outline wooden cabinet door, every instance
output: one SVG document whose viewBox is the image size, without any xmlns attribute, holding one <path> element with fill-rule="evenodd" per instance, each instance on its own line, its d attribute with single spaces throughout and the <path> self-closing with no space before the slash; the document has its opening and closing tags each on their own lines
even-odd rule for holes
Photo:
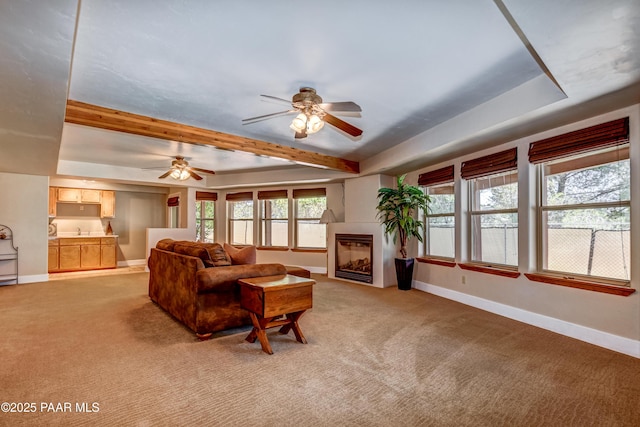
<svg viewBox="0 0 640 427">
<path fill-rule="evenodd" d="M 111 218 L 115 217 L 115 192 L 108 190 L 103 190 L 101 196 L 101 217 L 105 218 Z"/>
<path fill-rule="evenodd" d="M 55 187 L 50 187 L 49 190 L 49 203 L 48 216 L 51 217 L 55 217 L 57 213 L 57 188 Z"/>
<path fill-rule="evenodd" d="M 114 268 L 117 266 L 116 253 L 116 244 L 102 244 L 101 247 L 101 267 L 106 268 Z"/>
<path fill-rule="evenodd" d="M 59 249 L 59 266 L 60 270 L 76 270 L 80 268 L 80 245 L 61 245 Z"/>
<path fill-rule="evenodd" d="M 100 203 L 101 201 L 101 193 L 103 193 L 99 190 L 83 189 L 81 191 L 81 202 L 86 203 Z"/>
<path fill-rule="evenodd" d="M 60 269 L 59 264 L 59 248 L 56 244 L 56 246 L 51 246 L 51 244 L 48 248 L 48 271 L 50 272 L 54 272 L 59 270 Z"/>
<path fill-rule="evenodd" d="M 60 202 L 81 202 L 81 189 L 65 188 L 57 188 L 57 200 Z"/>
<path fill-rule="evenodd" d="M 101 261 L 101 248 L 99 244 L 97 245 L 81 245 L 80 262 L 80 266 L 82 269 L 95 268 L 99 268 Z"/>
</svg>

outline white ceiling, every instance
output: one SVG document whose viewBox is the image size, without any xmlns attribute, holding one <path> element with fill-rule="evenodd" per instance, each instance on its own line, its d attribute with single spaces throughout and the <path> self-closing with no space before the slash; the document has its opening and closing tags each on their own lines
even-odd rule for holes
<svg viewBox="0 0 640 427">
<path fill-rule="evenodd" d="M 362 173 L 400 173 L 449 157 L 640 101 L 640 2 L 636 0 L 558 0 L 346 1 L 223 0 L 219 1 L 137 0 L 60 0 L 52 1 L 2 0 L 0 10 L 0 172 L 8 172 L 169 185 L 176 183 L 156 179 L 175 155 L 184 155 L 192 165 L 218 172 L 199 183 L 189 179 L 186 184 L 219 188 L 287 182 L 311 182 L 342 179 L 349 174 L 251 154 L 126 134 L 64 123 L 65 102 L 69 99 L 357 161 Z M 261 93 L 288 99 L 303 86 L 313 86 L 325 101 L 354 101 L 363 108 L 360 116 L 338 116 L 365 131 L 354 139 L 329 126 L 303 140 L 294 140 L 288 115 L 243 126 L 244 118 L 285 110 L 287 105 L 263 100 Z"/>
</svg>

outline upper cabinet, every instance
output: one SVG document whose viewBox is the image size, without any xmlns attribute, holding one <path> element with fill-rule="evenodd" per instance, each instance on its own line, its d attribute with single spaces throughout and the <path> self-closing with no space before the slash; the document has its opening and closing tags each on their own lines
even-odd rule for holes
<svg viewBox="0 0 640 427">
<path fill-rule="evenodd" d="M 115 191 L 109 190 L 83 189 L 55 187 L 49 187 L 49 217 L 55 217 L 57 213 L 57 203 L 88 203 L 101 205 L 101 218 L 111 218 L 115 217 Z"/>
<path fill-rule="evenodd" d="M 115 192 L 108 190 L 103 190 L 101 196 L 101 218 L 110 218 L 115 217 Z"/>
<path fill-rule="evenodd" d="M 82 191 L 81 189 L 65 188 L 57 188 L 57 202 L 62 202 L 81 203 L 81 195 Z"/>
<path fill-rule="evenodd" d="M 49 187 L 49 201 L 48 216 L 51 217 L 55 217 L 57 213 L 57 188 L 53 187 Z"/>
</svg>

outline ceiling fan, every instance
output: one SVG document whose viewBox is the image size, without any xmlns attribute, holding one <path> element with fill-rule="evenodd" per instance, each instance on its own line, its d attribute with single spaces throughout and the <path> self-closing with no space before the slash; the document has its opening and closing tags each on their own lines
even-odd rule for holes
<svg viewBox="0 0 640 427">
<path fill-rule="evenodd" d="M 316 133 L 323 127 L 325 122 L 337 128 L 354 137 L 360 136 L 364 131 L 342 120 L 330 113 L 351 112 L 362 112 L 361 108 L 358 104 L 349 101 L 345 102 L 340 102 L 324 103 L 321 97 L 317 94 L 315 89 L 308 87 L 301 87 L 299 93 L 295 94 L 290 101 L 278 97 L 267 95 L 261 95 L 262 97 L 275 100 L 292 105 L 290 109 L 283 111 L 250 118 L 242 120 L 243 124 L 249 124 L 271 118 L 294 113 L 298 113 L 291 123 L 290 127 L 296 131 L 295 135 L 295 139 L 304 138 L 309 134 Z"/>
<path fill-rule="evenodd" d="M 171 164 L 171 168 L 165 173 L 159 177 L 160 180 L 169 176 L 177 180 L 185 180 L 191 177 L 197 180 L 202 180 L 203 178 L 194 171 L 209 174 L 215 174 L 214 171 L 189 166 L 189 164 L 183 157 L 178 155 L 174 159 Z"/>
</svg>

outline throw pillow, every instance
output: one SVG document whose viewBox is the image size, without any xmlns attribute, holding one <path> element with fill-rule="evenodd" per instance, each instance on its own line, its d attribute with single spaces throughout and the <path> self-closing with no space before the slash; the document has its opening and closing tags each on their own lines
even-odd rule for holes
<svg viewBox="0 0 640 427">
<path fill-rule="evenodd" d="M 216 243 L 209 243 L 204 245 L 208 252 L 211 259 L 211 266 L 216 267 L 224 266 L 228 266 L 232 265 L 231 259 L 227 253 L 220 244 Z"/>
<path fill-rule="evenodd" d="M 231 259 L 232 264 L 236 265 L 241 264 L 256 264 L 256 246 L 250 246 L 239 248 L 237 248 L 226 243 L 224 245 L 224 249 L 229 255 Z"/>
</svg>

